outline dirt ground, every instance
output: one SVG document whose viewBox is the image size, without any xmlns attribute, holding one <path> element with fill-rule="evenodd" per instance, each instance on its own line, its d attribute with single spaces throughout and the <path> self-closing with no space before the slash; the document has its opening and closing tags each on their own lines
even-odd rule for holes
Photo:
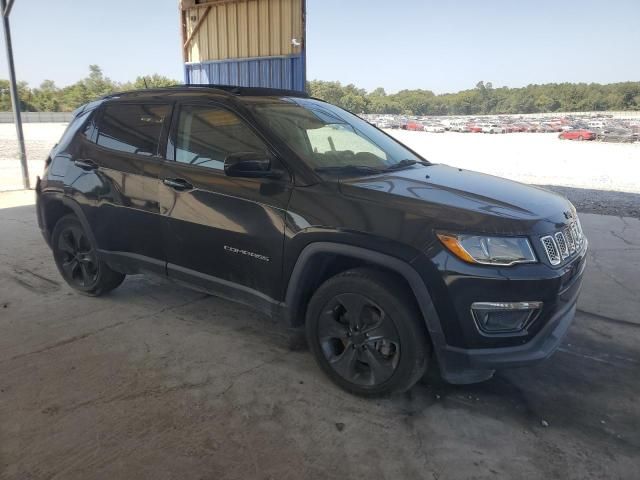
<svg viewBox="0 0 640 480">
<path fill-rule="evenodd" d="M 636 478 L 640 463 L 640 332 L 638 288 L 640 281 L 640 220 L 585 214 L 580 217 L 592 247 L 577 317 L 559 351 L 547 362 L 529 368 L 500 372 L 493 380 L 474 386 L 450 386 L 431 375 L 407 394 L 376 400 L 363 400 L 340 391 L 324 378 L 308 352 L 290 348 L 290 336 L 285 326 L 246 308 L 151 278 L 133 276 L 109 296 L 95 299 L 78 295 L 63 284 L 37 226 L 30 192 L 0 195 L 0 479 L 334 479 L 357 478 L 414 479 L 623 479 Z"/>
</svg>

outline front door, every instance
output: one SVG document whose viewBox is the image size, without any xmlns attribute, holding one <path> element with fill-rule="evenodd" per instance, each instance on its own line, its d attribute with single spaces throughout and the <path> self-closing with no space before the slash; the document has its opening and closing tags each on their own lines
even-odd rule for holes
<svg viewBox="0 0 640 480">
<path fill-rule="evenodd" d="M 288 174 L 280 179 L 252 178 L 233 178 L 224 174 L 224 159 L 232 153 L 247 152 L 263 153 L 271 151 L 261 136 L 235 113 L 225 107 L 210 104 L 204 105 L 182 104 L 174 114 L 167 156 L 170 161 L 165 162 L 160 198 L 161 209 L 166 218 L 165 243 L 168 276 L 198 284 L 207 290 L 243 303 L 262 303 L 261 307 L 268 308 L 278 300 L 282 271 L 285 213 L 291 191 L 291 183 Z"/>
</svg>

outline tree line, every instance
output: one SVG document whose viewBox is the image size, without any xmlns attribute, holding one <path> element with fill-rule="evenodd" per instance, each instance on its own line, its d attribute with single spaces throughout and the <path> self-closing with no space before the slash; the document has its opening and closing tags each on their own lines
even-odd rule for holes
<svg viewBox="0 0 640 480">
<path fill-rule="evenodd" d="M 419 89 L 409 90 L 402 90 L 394 94 L 387 94 L 382 87 L 369 92 L 352 84 L 343 85 L 339 82 L 313 80 L 308 83 L 308 92 L 313 96 L 330 102 L 357 113 L 367 113 L 421 115 L 471 115 L 494 114 L 518 114 L 552 112 L 559 112 L 640 110 L 640 82 L 626 82 L 602 85 L 594 83 L 556 83 L 540 85 L 530 85 L 520 88 L 510 88 L 506 87 L 494 88 L 491 82 L 478 82 L 474 88 L 453 93 L 435 95 L 432 91 Z"/>
<path fill-rule="evenodd" d="M 94 100 L 102 96 L 120 91 L 156 87 L 161 87 L 175 85 L 181 82 L 156 74 L 149 76 L 139 76 L 132 82 L 121 83 L 112 80 L 104 75 L 100 67 L 96 65 L 90 65 L 88 76 L 71 85 L 60 88 L 51 80 L 44 80 L 38 88 L 32 88 L 25 82 L 18 82 L 18 89 L 22 111 L 43 111 L 47 112 L 72 111 L 84 104 Z M 0 111 L 12 111 L 8 80 L 0 80 Z"/>
<path fill-rule="evenodd" d="M 556 83 L 515 88 L 502 87 L 494 88 L 491 82 L 478 82 L 474 88 L 455 93 L 435 94 L 431 91 L 422 89 L 404 90 L 389 95 L 382 87 L 369 92 L 352 84 L 344 85 L 335 81 L 312 80 L 307 83 L 307 90 L 311 96 L 323 99 L 357 113 L 424 115 L 522 114 L 526 113 L 623 110 L 640 110 L 640 82 L 626 82 L 602 85 L 594 83 Z M 72 111 L 83 104 L 105 95 L 119 91 L 176 85 L 181 82 L 157 74 L 137 77 L 133 82 L 118 83 L 105 76 L 98 65 L 90 65 L 88 76 L 71 85 L 60 88 L 51 80 L 44 80 L 38 88 L 31 88 L 25 81 L 18 84 L 22 111 Z M 0 111 L 11 111 L 8 80 L 0 80 Z"/>
</svg>

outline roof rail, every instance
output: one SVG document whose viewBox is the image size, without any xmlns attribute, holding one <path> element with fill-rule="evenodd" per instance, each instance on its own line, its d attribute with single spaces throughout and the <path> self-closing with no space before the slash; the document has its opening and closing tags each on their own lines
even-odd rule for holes
<svg viewBox="0 0 640 480">
<path fill-rule="evenodd" d="M 159 92 L 184 89 L 207 89 L 220 91 L 230 95 L 245 96 L 283 96 L 309 98 L 308 93 L 293 90 L 279 89 L 260 87 L 250 87 L 227 85 L 205 84 L 184 84 L 165 87 L 162 87 L 115 92 L 105 95 L 100 99 L 108 99 L 124 95 Z"/>
<path fill-rule="evenodd" d="M 283 96 L 308 97 L 308 93 L 295 90 L 282 89 L 263 87 L 254 87 L 213 84 L 184 84 L 182 85 L 177 85 L 169 88 L 207 88 L 221 90 L 234 95 L 251 96 Z"/>
</svg>

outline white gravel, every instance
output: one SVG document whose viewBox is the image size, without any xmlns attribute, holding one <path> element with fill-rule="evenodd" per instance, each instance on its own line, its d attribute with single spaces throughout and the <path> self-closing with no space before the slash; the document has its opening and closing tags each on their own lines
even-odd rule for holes
<svg viewBox="0 0 640 480">
<path fill-rule="evenodd" d="M 564 141 L 557 138 L 557 133 L 516 133 L 496 135 L 446 132 L 441 134 L 398 130 L 388 130 L 387 132 L 433 162 L 447 164 L 461 168 L 479 171 L 527 183 L 635 193 L 640 193 L 640 143 L 620 144 L 593 142 Z"/>
<path fill-rule="evenodd" d="M 44 167 L 44 160 L 51 149 L 60 138 L 66 127 L 66 123 L 24 123 L 23 129 L 32 189 L 35 184 L 36 176 L 41 175 Z M 0 191 L 22 189 L 22 176 L 20 167 L 18 143 L 16 137 L 16 131 L 13 123 L 0 124 Z"/>
</svg>

